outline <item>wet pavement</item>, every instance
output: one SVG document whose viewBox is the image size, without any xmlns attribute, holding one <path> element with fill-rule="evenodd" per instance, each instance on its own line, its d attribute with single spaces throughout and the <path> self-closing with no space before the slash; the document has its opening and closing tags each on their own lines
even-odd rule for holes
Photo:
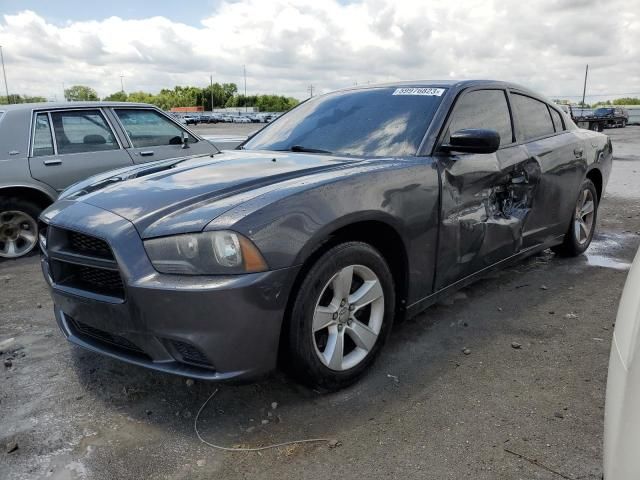
<svg viewBox="0 0 640 480">
<path fill-rule="evenodd" d="M 599 212 L 597 236 L 587 254 L 573 259 L 558 258 L 549 251 L 492 275 L 436 305 L 417 318 L 397 325 L 383 354 L 370 373 L 351 388 L 326 396 L 297 385 L 279 373 L 254 385 L 223 385 L 201 413 L 198 428 L 208 442 L 225 446 L 253 447 L 297 439 L 322 437 L 333 441 L 289 446 L 257 453 L 220 452 L 198 441 L 193 424 L 200 407 L 217 387 L 201 381 L 190 386 L 184 379 L 140 369 L 69 346 L 55 326 L 37 257 L 0 263 L 0 479 L 62 479 L 311 478 L 558 479 L 549 469 L 573 479 L 600 479 L 601 471 L 603 412 L 608 356 L 616 309 L 628 267 L 640 243 L 640 126 L 606 131 L 613 138 L 615 158 L 611 179 Z M 6 443 L 17 442 L 17 450 L 7 453 Z"/>
</svg>

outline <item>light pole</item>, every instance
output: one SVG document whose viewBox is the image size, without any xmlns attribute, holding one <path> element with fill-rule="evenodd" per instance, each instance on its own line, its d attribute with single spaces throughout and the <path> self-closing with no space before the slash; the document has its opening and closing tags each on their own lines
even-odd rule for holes
<svg viewBox="0 0 640 480">
<path fill-rule="evenodd" d="M 1 60 L 4 79 L 5 87 L 7 102 L 9 105 L 10 101 L 6 73 L 4 61 L 2 46 L 0 44 L 0 60 Z"/>
<path fill-rule="evenodd" d="M 247 111 L 247 96 L 246 77 L 246 65 L 243 65 L 244 79 L 244 96 L 245 114 Z"/>
<path fill-rule="evenodd" d="M 211 111 L 213 114 L 213 107 L 214 109 L 213 102 L 213 86 L 212 75 L 210 75 L 210 91 L 211 107 Z"/>
<path fill-rule="evenodd" d="M 124 93 L 123 79 L 124 75 L 121 74 L 120 76 L 121 84 L 121 92 Z"/>
<path fill-rule="evenodd" d="M 583 90 L 582 101 L 581 107 L 584 109 L 585 105 L 585 98 L 587 81 L 588 73 L 588 64 L 586 65 L 585 74 Z"/>
</svg>

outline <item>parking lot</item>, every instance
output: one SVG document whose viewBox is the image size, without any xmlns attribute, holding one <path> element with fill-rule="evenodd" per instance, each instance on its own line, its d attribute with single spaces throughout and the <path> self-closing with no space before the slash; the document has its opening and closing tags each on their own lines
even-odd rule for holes
<svg viewBox="0 0 640 480">
<path fill-rule="evenodd" d="M 279 373 L 252 385 L 214 385 L 145 370 L 71 347 L 56 327 L 37 255 L 0 263 L 0 366 L 3 376 L 0 392 L 0 478 L 23 479 L 46 476 L 53 479 L 204 478 L 323 478 L 544 479 L 600 479 L 602 472 L 602 430 L 608 357 L 617 305 L 627 271 L 640 241 L 640 126 L 605 131 L 614 144 L 614 169 L 600 209 L 596 237 L 586 255 L 571 259 L 557 258 L 548 251 L 476 283 L 411 320 L 396 326 L 388 345 L 373 369 L 358 384 L 337 393 L 321 394 L 305 389 Z M 305 443 L 258 452 L 232 453 L 216 450 L 198 441 L 193 422 L 201 406 L 217 388 L 218 392 L 200 414 L 199 431 L 207 441 L 224 446 L 256 447 L 298 439 L 327 438 L 327 442 Z M 208 135 L 248 135 L 262 124 L 218 124 L 193 127 L 196 132 Z"/>
</svg>

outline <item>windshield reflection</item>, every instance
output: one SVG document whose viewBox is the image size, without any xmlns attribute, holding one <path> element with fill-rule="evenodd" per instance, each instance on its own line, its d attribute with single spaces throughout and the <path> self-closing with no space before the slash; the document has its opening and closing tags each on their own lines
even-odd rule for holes
<svg viewBox="0 0 640 480">
<path fill-rule="evenodd" d="M 242 147 L 248 150 L 282 150 L 301 149 L 305 151 L 322 150 L 342 155 L 365 156 L 414 156 L 434 114 L 441 101 L 443 89 L 439 95 L 394 95 L 396 87 L 373 87 L 332 93 L 311 99 L 292 110 L 258 133 Z"/>
</svg>

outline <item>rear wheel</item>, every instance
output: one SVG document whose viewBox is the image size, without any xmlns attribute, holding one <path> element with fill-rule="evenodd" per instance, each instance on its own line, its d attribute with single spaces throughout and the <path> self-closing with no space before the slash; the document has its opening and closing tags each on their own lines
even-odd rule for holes
<svg viewBox="0 0 640 480">
<path fill-rule="evenodd" d="M 393 278 L 387 263 L 377 250 L 363 242 L 347 242 L 334 247 L 323 254 L 307 273 L 296 295 L 289 320 L 289 360 L 287 366 L 299 380 L 313 387 L 330 390 L 342 388 L 356 381 L 374 361 L 385 342 L 392 325 L 395 309 L 395 295 Z"/>
<path fill-rule="evenodd" d="M 556 253 L 565 256 L 576 256 L 582 254 L 590 245 L 595 229 L 597 217 L 598 199 L 597 191 L 592 181 L 587 179 L 582 183 L 568 230 L 561 245 L 553 248 Z"/>
<path fill-rule="evenodd" d="M 15 198 L 0 200 L 0 258 L 18 258 L 27 255 L 36 247 L 38 239 L 38 228 L 37 219 L 42 209 L 37 205 L 31 202 Z"/>
</svg>

